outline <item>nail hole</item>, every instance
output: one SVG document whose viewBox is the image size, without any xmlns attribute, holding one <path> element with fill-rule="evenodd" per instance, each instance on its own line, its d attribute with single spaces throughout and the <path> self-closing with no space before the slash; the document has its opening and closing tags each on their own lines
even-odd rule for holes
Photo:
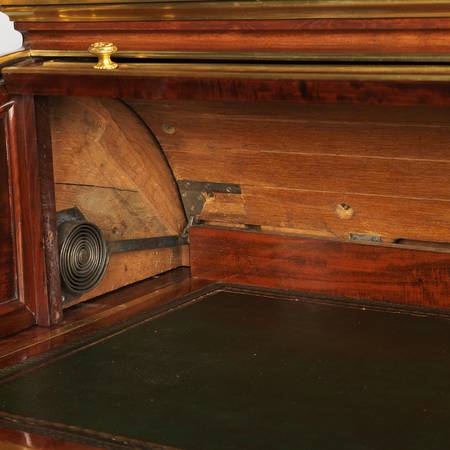
<svg viewBox="0 0 450 450">
<path fill-rule="evenodd" d="M 162 127 L 163 131 L 167 134 L 174 134 L 176 130 L 174 126 L 167 124 L 163 124 Z"/>
<path fill-rule="evenodd" d="M 337 205 L 336 209 L 336 213 L 340 218 L 345 220 L 348 219 L 352 218 L 354 214 L 354 210 L 349 204 L 345 203 L 341 203 Z"/>
</svg>

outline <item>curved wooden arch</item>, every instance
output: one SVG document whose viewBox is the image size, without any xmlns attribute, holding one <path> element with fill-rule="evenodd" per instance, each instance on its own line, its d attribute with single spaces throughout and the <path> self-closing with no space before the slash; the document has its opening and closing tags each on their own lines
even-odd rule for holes
<svg viewBox="0 0 450 450">
<path fill-rule="evenodd" d="M 158 144 L 147 127 L 134 112 L 119 100 L 103 98 L 61 97 L 50 99 L 50 111 L 55 180 L 56 211 L 78 207 L 88 220 L 98 225 L 102 230 L 107 240 L 137 239 L 158 236 L 179 235 L 185 226 L 186 221 L 175 180 Z M 185 264 L 181 249 L 164 249 L 143 251 L 112 255 L 107 274 L 99 287 L 77 300 L 81 301 Z"/>
</svg>

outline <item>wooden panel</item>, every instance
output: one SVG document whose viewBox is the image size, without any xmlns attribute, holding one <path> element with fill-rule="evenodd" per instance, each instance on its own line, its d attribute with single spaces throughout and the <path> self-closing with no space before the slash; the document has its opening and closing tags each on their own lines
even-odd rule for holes
<svg viewBox="0 0 450 450">
<path fill-rule="evenodd" d="M 346 243 L 315 239 L 296 238 L 284 235 L 269 234 L 204 227 L 193 227 L 190 232 L 191 244 L 191 268 L 193 276 L 214 280 L 224 280 L 228 282 L 291 290 L 352 299 L 381 301 L 438 308 L 446 308 L 450 306 L 450 300 L 448 294 L 450 287 L 450 254 L 359 244 Z"/>
<path fill-rule="evenodd" d="M 256 75 L 239 74 L 241 76 L 226 75 L 220 71 L 210 76 L 204 71 L 204 76 L 199 77 L 198 67 L 190 73 L 181 73 L 174 77 L 174 72 L 169 67 L 166 73 L 130 75 L 130 71 L 123 73 L 120 77 L 91 72 L 91 68 L 77 72 L 67 67 L 59 72 L 39 65 L 35 66 L 5 68 L 2 72 L 9 92 L 13 94 L 53 95 L 57 96 L 66 95 L 89 96 L 150 100 L 231 101 L 279 101 L 302 104 L 310 104 L 325 103 L 329 104 L 382 105 L 421 105 L 450 106 L 450 89 L 447 81 L 398 80 L 398 76 L 390 80 L 384 80 L 382 76 L 377 81 L 357 80 L 315 80 L 314 74 L 307 80 L 281 78 L 275 68 L 269 76 L 267 65 Z"/>
<path fill-rule="evenodd" d="M 240 184 L 242 195 L 215 194 L 208 197 L 199 218 L 210 223 L 262 225 L 267 228 L 280 228 L 302 234 L 349 239 L 351 234 L 379 235 L 386 242 L 405 239 L 450 242 L 450 193 L 447 183 L 450 167 L 450 124 L 446 109 L 426 106 L 410 108 L 403 107 L 330 105 L 294 105 L 275 103 L 174 102 L 152 103 L 131 101 L 131 105 L 152 128 L 165 150 L 177 179 Z M 340 203 L 353 207 L 353 214 L 342 218 L 338 213 Z"/>
<path fill-rule="evenodd" d="M 61 291 L 58 252 L 58 243 L 56 225 L 55 191 L 54 187 L 53 164 L 49 111 L 47 98 L 38 96 L 35 100 L 35 109 L 37 136 L 37 143 L 39 163 L 40 199 L 42 211 L 42 232 L 45 251 L 47 294 L 48 299 L 47 303 L 47 307 L 41 315 L 47 315 L 48 319 L 45 323 L 41 321 L 40 325 L 47 325 L 58 323 L 62 317 Z"/>
<path fill-rule="evenodd" d="M 450 155 L 447 146 L 450 141 L 450 122 L 443 108 L 396 108 L 328 106 L 318 105 L 292 107 L 285 104 L 261 104 L 256 108 L 250 104 L 237 106 L 218 103 L 177 104 L 168 102 L 161 105 L 154 103 L 150 106 L 132 101 L 133 108 L 149 123 L 166 151 L 182 151 L 191 152 L 206 149 L 218 152 L 238 151 L 292 153 L 309 155 L 350 156 L 364 156 L 405 159 L 448 160 Z M 175 129 L 173 133 L 163 132 L 167 124 Z"/>
<path fill-rule="evenodd" d="M 187 247 L 178 247 L 158 250 L 150 250 L 131 252 L 126 253 L 112 254 L 110 258 L 110 263 L 104 278 L 97 287 L 73 301 L 71 301 L 65 306 L 69 306 L 93 298 L 105 293 L 113 291 L 124 286 L 168 271 L 174 268 L 188 265 L 188 254 Z"/>
<path fill-rule="evenodd" d="M 0 278 L 0 336 L 11 334 L 35 324 L 47 325 L 52 321 L 47 292 L 46 265 L 43 238 L 41 198 L 43 191 L 39 177 L 42 167 L 38 155 L 38 149 L 42 144 L 35 120 L 35 106 L 32 98 L 26 97 L 10 99 L 0 90 L 2 101 L 0 105 L 0 225 L 1 236 L 0 241 L 0 261 L 1 265 Z"/>
<path fill-rule="evenodd" d="M 165 230 L 165 234 L 177 234 L 183 229 L 185 222 L 177 190 L 170 171 L 149 131 L 122 103 L 112 99 L 84 99 L 67 97 L 60 99 L 52 99 L 51 103 L 55 182 L 59 184 L 112 188 L 119 190 L 139 192 L 140 200 Z"/>
<path fill-rule="evenodd" d="M 17 171 L 16 163 L 17 139 L 11 123 L 13 119 L 12 113 L 13 103 L 0 106 L 0 337 L 8 335 L 29 327 L 34 324 L 34 317 L 27 305 L 31 303 L 31 299 L 25 298 L 23 282 L 27 274 L 23 273 L 21 245 L 20 225 L 16 221 L 20 206 L 14 203 L 19 199 L 18 187 L 13 185 Z"/>
<path fill-rule="evenodd" d="M 450 164 L 443 162 L 413 160 L 403 161 L 400 165 L 397 160 L 389 159 L 384 160 L 367 158 L 362 162 L 360 157 L 324 156 L 258 153 L 235 151 L 225 153 L 205 151 L 188 153 L 176 151 L 168 152 L 168 157 L 178 179 L 195 179 L 226 183 L 246 184 L 270 187 L 282 186 L 291 189 L 309 189 L 313 190 L 391 196 L 396 195 L 403 197 L 450 200 L 450 191 L 445 180 L 450 179 Z"/>
<path fill-rule="evenodd" d="M 349 239 L 351 234 L 361 234 L 379 236 L 386 242 L 392 242 L 401 239 L 421 240 L 433 242 L 450 242 L 450 204 L 446 201 L 400 198 L 329 192 L 317 192 L 305 190 L 292 190 L 280 188 L 265 188 L 241 185 L 242 195 L 217 194 L 207 198 L 204 208 L 199 218 L 208 222 L 235 224 L 254 224 L 266 227 L 289 229 L 288 231 L 309 235 Z M 353 216 L 341 219 L 337 212 L 340 204 L 350 205 L 354 212 Z"/>
<path fill-rule="evenodd" d="M 16 26 L 19 30 L 25 32 L 26 44 L 34 49 L 69 50 L 85 51 L 90 43 L 101 40 L 113 40 L 122 50 L 153 51 L 207 51 L 213 54 L 249 52 L 249 56 L 257 52 L 273 54 L 282 52 L 287 55 L 310 54 L 331 58 L 349 56 L 363 58 L 376 55 L 411 57 L 437 55 L 447 57 L 449 18 L 407 19 L 332 20 L 328 19 L 292 20 L 222 20 L 227 11 L 216 10 L 214 20 L 172 20 L 168 21 L 148 20 L 150 11 L 141 11 L 141 16 L 145 15 L 147 22 L 105 21 L 86 23 L 78 10 L 73 17 L 74 23 L 66 23 L 71 10 L 65 7 L 64 12 L 65 21 L 58 23 L 43 19 L 40 23 L 21 23 L 19 17 Z M 87 21 L 94 16 L 93 12 L 85 11 Z M 261 7 L 259 12 L 264 14 L 268 7 Z M 105 9 L 95 12 L 96 19 Z M 283 19 L 292 19 L 292 13 Z M 162 12 L 167 19 L 166 9 Z"/>
<path fill-rule="evenodd" d="M 55 25 L 65 24 L 76 29 L 77 22 L 84 22 L 80 28 L 86 30 L 108 30 L 159 29 L 163 30 L 178 29 L 189 29 L 196 21 L 198 30 L 214 29 L 214 22 L 220 23 L 216 28 L 253 30 L 258 29 L 275 30 L 292 28 L 319 29 L 360 29 L 367 24 L 367 29 L 404 29 L 415 30 L 423 28 L 445 28 L 450 12 L 449 3 L 443 0 L 379 0 L 375 3 L 371 1 L 311 1 L 281 2 L 274 1 L 244 2 L 202 1 L 188 2 L 176 1 L 164 2 L 118 1 L 78 2 L 70 0 L 64 2 L 52 1 L 5 0 L 2 5 L 5 12 L 14 20 L 41 24 L 45 22 L 43 29 L 52 29 Z M 279 19 L 289 22 L 286 26 L 282 25 L 283 21 Z"/>
<path fill-rule="evenodd" d="M 11 335 L 20 331 L 32 327 L 36 322 L 35 317 L 27 306 L 18 301 L 13 302 L 15 307 L 13 311 L 6 313 L 5 308 L 0 308 L 0 338 Z"/>
<path fill-rule="evenodd" d="M 10 133 L 17 138 L 16 156 L 11 157 L 16 167 L 15 178 L 16 195 L 21 195 L 15 202 L 15 206 L 20 205 L 20 215 L 15 220 L 22 225 L 16 235 L 19 241 L 19 289 L 23 292 L 22 299 L 35 315 L 35 319 L 38 325 L 48 326 L 53 321 L 59 321 L 58 310 L 53 317 L 49 300 L 46 258 L 44 217 L 46 213 L 42 199 L 49 186 L 42 182 L 41 173 L 45 174 L 45 155 L 48 149 L 42 148 L 43 144 L 36 120 L 36 106 L 33 97 L 27 96 L 15 98 L 14 118 L 11 124 Z"/>
<path fill-rule="evenodd" d="M 82 210 L 87 220 L 94 222 L 101 228 L 107 240 L 135 239 L 167 234 L 167 229 L 157 216 L 157 212 L 149 208 L 139 192 L 119 189 L 110 187 L 106 188 L 102 187 L 65 184 L 56 183 L 57 211 L 71 208 L 75 206 Z"/>
<path fill-rule="evenodd" d="M 11 209 L 11 205 L 10 176 L 7 158 L 6 125 L 4 114 L 0 119 L 0 265 L 1 269 L 0 274 L 0 304 L 7 302 L 16 297 L 16 278 L 15 255 L 13 236 L 13 215 Z"/>
<path fill-rule="evenodd" d="M 51 125 L 54 160 L 56 211 L 77 207 L 88 220 L 98 225 L 108 241 L 180 234 L 185 225 L 185 218 L 176 185 L 165 159 L 150 131 L 130 109 L 118 100 L 107 99 L 63 97 L 51 99 Z M 187 258 L 183 258 L 181 248 L 156 251 L 145 251 L 112 255 L 106 276 L 97 288 L 77 299 L 76 303 L 188 263 Z"/>
<path fill-rule="evenodd" d="M 381 30 L 368 32 L 359 30 L 320 30 L 309 31 L 295 30 L 276 31 L 260 30 L 250 31 L 228 29 L 228 31 L 155 31 L 133 31 L 132 33 L 109 31 L 76 32 L 72 31 L 32 31 L 26 35 L 26 44 L 36 49 L 69 50 L 86 50 L 90 43 L 103 40 L 116 42 L 122 50 L 172 51 L 251 52 L 296 52 L 305 54 L 350 55 L 356 57 L 360 54 L 365 55 L 399 54 L 414 55 L 427 53 L 442 54 L 448 43 L 448 30 L 429 30 L 425 33 L 416 31 L 393 31 Z M 416 39 L 422 36 L 422 40 Z"/>
</svg>

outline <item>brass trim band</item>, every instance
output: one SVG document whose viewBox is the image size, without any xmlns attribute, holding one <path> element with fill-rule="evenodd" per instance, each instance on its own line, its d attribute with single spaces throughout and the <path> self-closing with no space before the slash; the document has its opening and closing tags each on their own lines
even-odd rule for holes
<svg viewBox="0 0 450 450">
<path fill-rule="evenodd" d="M 13 61 L 30 57 L 31 55 L 30 51 L 28 50 L 20 50 L 15 52 L 0 56 L 0 66 L 4 65 Z"/>
<path fill-rule="evenodd" d="M 450 52 L 446 54 L 364 54 L 357 53 L 349 54 L 334 53 L 336 54 L 320 53 L 276 52 L 229 52 L 175 51 L 123 51 L 119 50 L 113 55 L 117 59 L 123 58 L 140 60 L 145 59 L 158 60 L 171 59 L 169 60 L 212 61 L 216 60 L 225 61 L 284 61 L 288 62 L 293 61 L 343 61 L 350 62 L 355 61 L 380 62 L 384 61 L 403 62 L 450 62 Z M 54 58 L 80 58 L 93 57 L 88 51 L 54 50 L 36 50 L 30 49 L 28 55 L 33 57 Z"/>
<path fill-rule="evenodd" d="M 263 53 L 255 52 L 251 53 L 243 52 L 204 52 L 162 51 L 119 51 L 114 55 L 117 60 L 123 59 L 146 60 L 188 60 L 192 62 L 211 61 L 217 60 L 224 61 L 258 61 L 262 62 L 269 61 L 290 62 L 294 61 L 315 62 L 325 61 L 348 62 L 358 61 L 363 62 L 423 62 L 435 63 L 450 62 L 450 54 L 415 54 L 407 55 L 385 54 L 381 55 L 361 54 L 309 54 L 285 52 L 267 52 Z M 42 50 L 23 50 L 0 56 L 0 67 L 18 60 L 31 57 L 44 58 L 94 58 L 88 51 Z"/>
<path fill-rule="evenodd" d="M 94 69 L 92 63 L 86 62 L 74 62 L 49 61 L 39 64 L 20 66 L 11 66 L 3 69 L 4 74 L 69 74 L 73 76 L 93 75 L 98 76 L 137 76 L 160 77 L 211 78 L 256 79 L 313 80 L 355 80 L 394 81 L 450 81 L 450 67 L 438 65 L 402 65 L 398 66 L 382 65 L 360 65 L 356 66 L 327 64 L 315 65 L 275 65 L 253 64 L 169 63 L 120 63 L 117 69 L 110 71 L 100 71 Z"/>
</svg>

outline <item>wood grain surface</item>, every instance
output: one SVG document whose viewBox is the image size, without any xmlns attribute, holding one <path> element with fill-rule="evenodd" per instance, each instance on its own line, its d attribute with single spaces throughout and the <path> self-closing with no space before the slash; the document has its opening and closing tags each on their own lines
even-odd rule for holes
<svg viewBox="0 0 450 450">
<path fill-rule="evenodd" d="M 444 108 L 424 106 L 420 108 L 404 107 L 331 105 L 291 105 L 283 103 L 187 102 L 140 102 L 129 102 L 154 131 L 165 151 L 177 179 L 240 184 L 241 195 L 218 193 L 209 196 L 198 219 L 211 223 L 242 225 L 247 224 L 283 229 L 302 234 L 337 238 L 347 240 L 353 235 L 375 235 L 388 242 L 404 239 L 444 242 L 450 242 L 450 193 L 447 184 L 450 174 L 450 155 L 445 146 L 450 136 L 450 123 Z M 342 204 L 352 209 L 352 215 L 342 217 L 338 214 Z"/>
<path fill-rule="evenodd" d="M 207 51 L 220 57 L 221 53 L 246 53 L 250 56 L 255 53 L 284 53 L 288 59 L 289 55 L 303 54 L 307 57 L 339 58 L 350 57 L 363 59 L 368 56 L 407 58 L 418 57 L 447 57 L 448 53 L 450 20 L 445 18 L 339 19 L 251 20 L 225 20 L 219 16 L 211 20 L 175 20 L 163 21 L 153 20 L 128 22 L 119 20 L 115 21 L 79 22 L 56 22 L 52 21 L 30 22 L 17 22 L 16 27 L 25 34 L 25 44 L 33 49 L 72 50 L 85 51 L 92 42 L 108 40 L 115 42 L 121 50 L 174 51 L 188 52 L 197 51 Z"/>
<path fill-rule="evenodd" d="M 291 236 L 207 227 L 195 227 L 190 230 L 191 268 L 193 276 L 232 283 L 254 285 L 357 300 L 370 300 L 420 306 L 434 308 L 448 308 L 450 304 L 448 293 L 450 286 L 450 254 L 399 248 L 392 248 L 366 244 L 346 243 L 328 240 L 299 238 Z"/>
<path fill-rule="evenodd" d="M 57 211 L 77 207 L 88 220 L 98 225 L 108 241 L 175 235 L 179 235 L 186 224 L 176 185 L 166 161 L 150 131 L 130 109 L 118 100 L 89 98 L 65 98 L 51 98 L 50 107 Z M 145 251 L 113 255 L 105 277 L 97 288 L 77 300 L 82 301 L 126 285 L 180 266 L 187 263 L 180 248 L 173 248 L 156 251 Z"/>
</svg>

